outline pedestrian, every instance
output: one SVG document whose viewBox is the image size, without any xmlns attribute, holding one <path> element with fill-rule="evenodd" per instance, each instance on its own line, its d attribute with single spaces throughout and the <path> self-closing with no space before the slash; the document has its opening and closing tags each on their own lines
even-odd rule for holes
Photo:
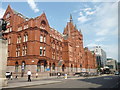
<svg viewBox="0 0 120 90">
<path fill-rule="evenodd" d="M 36 78 L 38 78 L 38 73 L 36 71 Z"/>
<path fill-rule="evenodd" d="M 28 83 L 30 81 L 31 83 L 31 75 L 32 75 L 30 70 L 29 69 L 27 73 L 28 77 Z"/>
</svg>

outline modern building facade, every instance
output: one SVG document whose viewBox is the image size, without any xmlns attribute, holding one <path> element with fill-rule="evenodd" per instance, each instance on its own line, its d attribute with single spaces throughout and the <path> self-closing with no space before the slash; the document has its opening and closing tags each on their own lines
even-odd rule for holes
<svg viewBox="0 0 120 90">
<path fill-rule="evenodd" d="M 79 32 L 78 30 L 73 23 L 72 18 L 72 16 L 70 16 L 70 20 L 64 29 L 63 35 L 56 30 L 50 27 L 46 16 L 44 12 L 39 16 L 35 18 L 28 18 L 19 13 L 12 9 L 9 4 L 3 17 L 8 23 L 7 26 L 7 30 L 4 34 L 4 39 L 5 37 L 8 41 L 8 60 L 7 64 L 8 66 L 8 71 L 10 71 L 16 73 L 24 73 L 28 70 L 30 69 L 33 73 L 39 72 L 41 74 L 51 72 L 62 72 L 69 73 L 87 71 L 88 68 L 95 72 L 96 70 L 96 62 L 95 54 L 92 54 L 88 49 L 84 49 L 83 46 L 83 36 L 80 30 Z"/>
<path fill-rule="evenodd" d="M 111 58 L 107 58 L 106 66 L 108 66 L 112 73 L 113 72 L 118 71 L 118 65 L 117 61 Z"/>
<path fill-rule="evenodd" d="M 104 67 L 106 64 L 106 60 L 107 60 L 106 56 L 106 52 L 100 47 L 102 46 L 96 46 L 90 49 L 90 50 L 96 54 L 96 61 L 98 66 L 100 67 Z"/>
</svg>

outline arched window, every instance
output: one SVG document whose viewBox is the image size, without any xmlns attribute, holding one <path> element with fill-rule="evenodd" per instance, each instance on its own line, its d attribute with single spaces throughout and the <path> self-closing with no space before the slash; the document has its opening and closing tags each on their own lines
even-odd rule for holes
<svg viewBox="0 0 120 90">
<path fill-rule="evenodd" d="M 21 36 L 19 34 L 17 38 L 17 43 L 21 43 Z"/>
<path fill-rule="evenodd" d="M 22 49 L 22 56 L 25 56 L 27 53 L 27 46 L 25 44 Z"/>
<path fill-rule="evenodd" d="M 43 20 L 42 20 L 40 25 L 40 29 L 45 29 L 46 25 L 46 22 Z"/>
<path fill-rule="evenodd" d="M 44 44 L 46 41 L 46 36 L 44 36 Z"/>
<path fill-rule="evenodd" d="M 20 46 L 17 46 L 16 49 L 16 57 L 20 56 Z"/>
<path fill-rule="evenodd" d="M 28 40 L 28 34 L 26 32 L 24 35 L 24 42 L 27 42 Z"/>
<path fill-rule="evenodd" d="M 46 26 L 46 23 L 43 19 L 41 22 L 41 26 L 44 27 Z"/>
<path fill-rule="evenodd" d="M 40 56 L 42 56 L 43 52 L 43 47 L 40 47 Z"/>
<path fill-rule="evenodd" d="M 40 35 L 40 42 L 43 42 L 43 35 Z"/>
</svg>

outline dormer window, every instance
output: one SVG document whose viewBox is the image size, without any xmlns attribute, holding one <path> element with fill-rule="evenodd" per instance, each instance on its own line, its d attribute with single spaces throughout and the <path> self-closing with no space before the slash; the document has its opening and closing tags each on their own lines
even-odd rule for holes
<svg viewBox="0 0 120 90">
<path fill-rule="evenodd" d="M 6 18 L 6 19 L 10 17 L 10 13 L 7 13 Z"/>
<path fill-rule="evenodd" d="M 40 26 L 41 29 L 45 29 L 46 23 L 44 20 L 42 20 Z"/>
</svg>

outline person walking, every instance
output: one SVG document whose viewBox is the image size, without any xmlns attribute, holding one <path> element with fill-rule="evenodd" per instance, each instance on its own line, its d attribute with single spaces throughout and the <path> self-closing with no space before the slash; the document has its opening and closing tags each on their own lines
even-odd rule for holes
<svg viewBox="0 0 120 90">
<path fill-rule="evenodd" d="M 32 75 L 30 70 L 29 69 L 27 73 L 28 77 L 28 83 L 30 81 L 31 83 L 31 75 Z"/>
</svg>

